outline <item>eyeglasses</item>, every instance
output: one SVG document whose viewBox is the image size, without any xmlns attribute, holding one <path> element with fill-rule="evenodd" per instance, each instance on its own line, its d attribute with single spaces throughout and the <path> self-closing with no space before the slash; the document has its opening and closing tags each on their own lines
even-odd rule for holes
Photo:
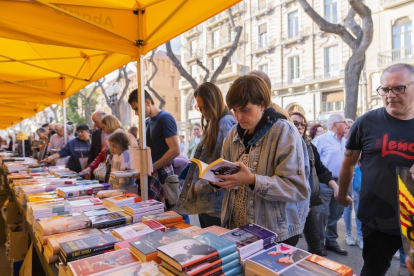
<svg viewBox="0 0 414 276">
<path fill-rule="evenodd" d="M 307 126 L 307 124 L 305 123 L 300 122 L 296 121 L 293 122 L 296 127 L 302 126 L 300 127 L 306 128 Z"/>
<path fill-rule="evenodd" d="M 342 123 L 347 124 L 347 122 L 345 121 L 338 121 L 335 123 Z"/>
<path fill-rule="evenodd" d="M 405 94 L 405 90 L 410 84 L 414 83 L 414 81 L 413 81 L 405 85 L 403 85 L 395 86 L 391 88 L 385 87 L 381 87 L 381 86 L 376 89 L 378 95 L 383 96 L 387 96 L 391 90 L 395 95 Z"/>
</svg>

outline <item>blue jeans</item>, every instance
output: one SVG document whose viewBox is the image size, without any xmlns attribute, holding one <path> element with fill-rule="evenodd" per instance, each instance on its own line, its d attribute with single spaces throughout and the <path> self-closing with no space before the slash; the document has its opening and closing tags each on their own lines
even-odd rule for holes
<svg viewBox="0 0 414 276">
<path fill-rule="evenodd" d="M 316 206 L 318 223 L 319 223 L 320 239 L 321 243 L 325 243 L 325 245 L 330 246 L 338 246 L 337 240 L 338 236 L 337 225 L 337 221 L 341 218 L 344 211 L 344 207 L 337 202 L 334 197 L 333 189 L 326 185 L 322 184 L 320 186 L 320 194 L 324 201 L 323 205 Z"/>
<path fill-rule="evenodd" d="M 344 213 L 343 213 L 346 230 L 346 235 L 348 236 L 352 236 L 352 205 L 350 205 L 344 209 Z M 356 227 L 357 237 L 361 237 L 362 239 L 362 233 L 361 229 L 362 225 L 361 221 L 356 217 L 355 216 Z M 353 203 L 355 214 L 357 214 L 357 212 L 359 204 L 359 198 L 358 200 L 354 200 L 354 203 Z"/>
<path fill-rule="evenodd" d="M 404 251 L 404 249 L 402 246 L 399 250 L 400 254 L 400 259 L 399 257 L 400 265 L 401 266 L 406 267 L 405 261 L 406 257 L 406 255 Z"/>
</svg>

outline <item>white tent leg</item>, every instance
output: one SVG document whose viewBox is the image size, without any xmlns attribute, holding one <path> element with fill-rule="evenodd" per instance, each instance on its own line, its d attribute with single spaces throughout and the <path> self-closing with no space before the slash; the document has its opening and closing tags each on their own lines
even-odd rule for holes
<svg viewBox="0 0 414 276">
<path fill-rule="evenodd" d="M 66 145 L 67 142 L 67 137 L 66 120 L 66 104 L 65 99 L 62 99 L 63 115 L 63 121 L 64 135 L 64 139 Z"/>
<path fill-rule="evenodd" d="M 147 147 L 146 140 L 145 112 L 145 103 L 144 80 L 144 65 L 143 67 L 144 56 L 141 55 L 137 63 L 137 76 L 138 88 L 137 90 L 138 94 L 139 120 L 138 118 L 139 128 L 139 145 L 142 150 L 140 151 L 141 155 L 140 161 L 140 188 L 142 200 L 148 200 L 148 178 L 147 169 L 146 169 L 149 164 L 147 164 L 147 155 L 146 151 Z"/>
</svg>

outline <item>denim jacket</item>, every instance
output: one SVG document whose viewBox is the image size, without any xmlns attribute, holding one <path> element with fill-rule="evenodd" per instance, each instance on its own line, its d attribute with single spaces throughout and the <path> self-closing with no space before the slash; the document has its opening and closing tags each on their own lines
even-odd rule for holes
<svg viewBox="0 0 414 276">
<path fill-rule="evenodd" d="M 283 119 L 278 119 L 252 146 L 250 151 L 249 166 L 255 173 L 255 183 L 254 188 L 248 188 L 246 215 L 247 219 L 246 223 L 256 223 L 278 234 L 276 241 L 283 241 L 302 232 L 308 214 L 310 191 L 308 180 L 310 172 L 306 145 L 293 124 Z M 246 149 L 237 131 L 237 126 L 235 126 L 224 141 L 222 157 L 235 163 Z M 235 194 L 235 189 L 226 190 L 224 198 L 221 219 L 224 227 L 228 227 L 232 216 Z"/>
<path fill-rule="evenodd" d="M 192 163 L 187 174 L 179 200 L 175 208 L 175 211 L 181 214 L 195 214 L 206 213 L 213 216 L 220 217 L 224 192 L 225 191 L 214 191 L 207 181 L 199 178 L 199 171 L 198 166 L 194 163 Z M 213 155 L 208 157 L 207 149 L 200 143 L 195 153 L 194 157 L 208 164 L 220 158 L 223 144 L 225 138 L 233 126 L 237 123 L 235 119 L 232 115 L 224 115 L 219 122 L 219 131 L 217 139 L 217 144 Z"/>
</svg>

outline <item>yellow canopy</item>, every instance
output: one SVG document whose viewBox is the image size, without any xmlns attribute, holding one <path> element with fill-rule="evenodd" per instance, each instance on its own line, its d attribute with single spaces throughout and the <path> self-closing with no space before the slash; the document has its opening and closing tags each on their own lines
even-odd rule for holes
<svg viewBox="0 0 414 276">
<path fill-rule="evenodd" d="M 144 0 L 140 1 L 128 0 L 90 0 L 86 1 L 72 0 L 36 0 L 32 1 L 22 0 L 0 0 L 0 128 L 5 128 L 35 114 L 51 104 L 61 104 L 63 99 L 75 94 L 82 88 L 131 61 L 138 60 L 140 56 L 146 53 L 240 1 L 236 0 Z"/>
</svg>

